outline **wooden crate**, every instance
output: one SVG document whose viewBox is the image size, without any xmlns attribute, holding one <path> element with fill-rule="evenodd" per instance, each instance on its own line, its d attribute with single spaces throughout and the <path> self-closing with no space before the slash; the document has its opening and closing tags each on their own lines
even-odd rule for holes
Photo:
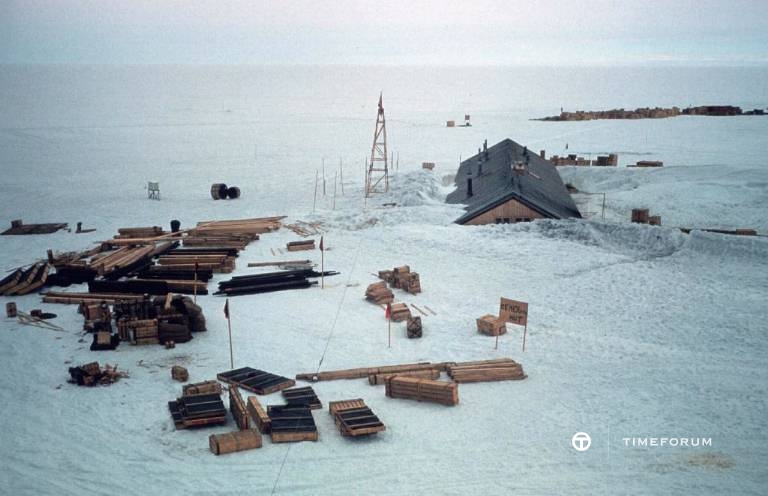
<svg viewBox="0 0 768 496">
<path fill-rule="evenodd" d="M 458 390 L 458 384 L 454 382 L 446 382 L 399 375 L 395 375 L 387 380 L 385 384 L 387 396 L 393 398 L 401 398 L 432 402 L 450 406 L 454 406 L 459 403 Z"/>
<path fill-rule="evenodd" d="M 493 336 L 502 335 L 507 332 L 506 326 L 504 322 L 500 321 L 498 316 L 490 314 L 488 314 L 476 319 L 478 332 L 486 335 Z"/>
<path fill-rule="evenodd" d="M 408 319 L 407 324 L 407 338 L 418 338 L 422 337 L 422 333 L 423 331 L 422 326 L 421 317 L 418 316 Z"/>
<path fill-rule="evenodd" d="M 287 243 L 286 248 L 289 252 L 290 251 L 315 250 L 315 245 L 314 240 L 305 240 L 301 241 L 296 241 Z"/>
<path fill-rule="evenodd" d="M 281 442 L 318 441 L 318 432 L 310 408 L 305 406 L 279 406 L 269 405 L 267 412 L 271 420 L 271 429 L 270 434 L 272 442 L 277 443 Z"/>
<path fill-rule="evenodd" d="M 255 396 L 249 396 L 247 402 L 247 410 L 251 417 L 255 422 L 260 431 L 264 434 L 268 434 L 271 430 L 271 420 L 266 412 Z"/>
<path fill-rule="evenodd" d="M 183 396 L 188 396 L 202 394 L 221 394 L 222 390 L 221 384 L 218 381 L 212 380 L 186 385 L 182 388 Z"/>
<path fill-rule="evenodd" d="M 510 359 L 504 360 L 458 364 L 453 364 L 448 367 L 448 374 L 456 383 L 479 382 L 510 380 L 521 380 L 527 377 L 523 370 L 522 365 Z"/>
<path fill-rule="evenodd" d="M 245 403 L 241 395 L 237 386 L 232 385 L 229 387 L 230 411 L 236 423 L 241 430 L 246 430 L 250 428 L 249 416 L 248 415 Z"/>
<path fill-rule="evenodd" d="M 254 429 L 244 430 L 221 434 L 216 434 L 209 436 L 209 445 L 212 452 L 217 455 L 259 448 L 262 446 L 262 438 L 260 433 Z"/>
<path fill-rule="evenodd" d="M 171 371 L 171 375 L 172 379 L 182 382 L 186 382 L 189 378 L 189 374 L 187 369 L 177 365 L 173 365 Z"/>
<path fill-rule="evenodd" d="M 385 426 L 375 414 L 367 406 L 362 399 L 356 399 L 352 400 L 344 400 L 331 402 L 329 405 L 329 411 L 333 418 L 342 436 L 350 436 L 354 437 L 358 436 L 369 435 L 386 430 Z"/>
<path fill-rule="evenodd" d="M 396 303 L 391 305 L 391 320 L 395 322 L 405 321 L 412 317 L 409 307 L 404 303 Z"/>
</svg>

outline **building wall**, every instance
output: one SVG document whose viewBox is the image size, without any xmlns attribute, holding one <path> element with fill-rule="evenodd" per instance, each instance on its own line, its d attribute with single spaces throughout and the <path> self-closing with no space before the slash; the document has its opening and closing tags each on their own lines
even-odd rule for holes
<svg viewBox="0 0 768 496">
<path fill-rule="evenodd" d="M 527 207 L 516 200 L 512 199 L 466 222 L 465 225 L 476 225 L 491 224 L 501 222 L 513 223 L 520 221 L 527 221 L 541 218 L 545 218 L 545 216 Z"/>
</svg>

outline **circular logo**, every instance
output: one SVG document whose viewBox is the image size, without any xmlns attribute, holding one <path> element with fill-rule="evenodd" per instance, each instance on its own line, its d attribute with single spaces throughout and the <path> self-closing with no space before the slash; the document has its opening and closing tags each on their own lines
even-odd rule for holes
<svg viewBox="0 0 768 496">
<path fill-rule="evenodd" d="M 583 432 L 578 432 L 573 436 L 572 440 L 572 444 L 574 448 L 578 451 L 586 451 L 590 447 L 591 443 L 591 438 L 587 433 Z"/>
</svg>

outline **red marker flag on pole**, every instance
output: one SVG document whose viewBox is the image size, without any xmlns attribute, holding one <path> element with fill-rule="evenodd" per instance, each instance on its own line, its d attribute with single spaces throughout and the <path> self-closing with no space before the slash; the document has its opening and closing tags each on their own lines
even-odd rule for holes
<svg viewBox="0 0 768 496">
<path fill-rule="evenodd" d="M 231 318 L 230 317 L 229 312 L 228 300 L 227 298 L 224 308 L 224 314 L 227 319 Z"/>
<path fill-rule="evenodd" d="M 323 237 L 322 235 L 320 240 L 319 247 L 320 251 L 322 251 L 324 250 Z"/>
<path fill-rule="evenodd" d="M 392 319 L 391 318 L 391 303 L 387 303 L 387 304 L 385 312 L 385 318 L 388 320 Z"/>
</svg>

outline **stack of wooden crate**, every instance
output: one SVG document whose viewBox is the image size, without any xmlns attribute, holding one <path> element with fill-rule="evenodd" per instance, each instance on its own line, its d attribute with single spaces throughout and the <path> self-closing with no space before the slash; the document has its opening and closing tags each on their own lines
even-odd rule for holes
<svg viewBox="0 0 768 496">
<path fill-rule="evenodd" d="M 385 282 L 381 281 L 370 285 L 367 288 L 365 294 L 367 300 L 377 304 L 385 304 L 393 302 L 394 296 L 391 290 L 387 286 Z"/>
<path fill-rule="evenodd" d="M 497 315 L 487 314 L 476 320 L 478 332 L 491 336 L 504 335 L 507 331 L 505 322 L 501 321 Z"/>
<path fill-rule="evenodd" d="M 204 394 L 183 396 L 175 401 L 167 402 L 172 418 L 177 429 L 182 429 L 190 427 L 196 427 L 222 424 L 226 423 L 226 410 L 219 394 Z"/>
<path fill-rule="evenodd" d="M 313 239 L 305 240 L 289 242 L 287 243 L 286 248 L 288 251 L 292 251 L 315 250 L 315 243 Z"/>
<path fill-rule="evenodd" d="M 269 405 L 267 411 L 271 421 L 270 432 L 271 439 L 273 443 L 285 442 L 312 441 L 318 441 L 318 432 L 312 415 L 311 410 L 308 406 L 283 406 Z"/>
<path fill-rule="evenodd" d="M 333 401 L 329 403 L 329 411 L 335 422 L 342 436 L 354 436 L 352 437 L 374 434 L 386 430 L 386 427 L 365 403 L 362 399 L 347 400 Z"/>
<path fill-rule="evenodd" d="M 448 374 L 456 383 L 479 382 L 509 380 L 521 380 L 527 377 L 523 370 L 522 365 L 509 358 L 498 359 L 474 362 L 467 362 L 448 365 Z"/>
<path fill-rule="evenodd" d="M 157 319 L 142 319 L 122 318 L 117 321 L 118 335 L 122 341 L 137 345 L 154 344 L 159 344 L 158 322 Z"/>
<path fill-rule="evenodd" d="M 387 396 L 393 398 L 401 398 L 433 402 L 449 406 L 453 406 L 459 404 L 458 389 L 458 384 L 455 382 L 447 382 L 402 375 L 395 375 L 387 380 L 385 384 Z"/>
<path fill-rule="evenodd" d="M 405 265 L 389 270 L 383 270 L 378 272 L 378 277 L 383 280 L 394 288 L 402 289 L 407 292 L 414 294 L 421 292 L 421 290 L 419 274 L 411 271 L 409 265 Z"/>
</svg>

